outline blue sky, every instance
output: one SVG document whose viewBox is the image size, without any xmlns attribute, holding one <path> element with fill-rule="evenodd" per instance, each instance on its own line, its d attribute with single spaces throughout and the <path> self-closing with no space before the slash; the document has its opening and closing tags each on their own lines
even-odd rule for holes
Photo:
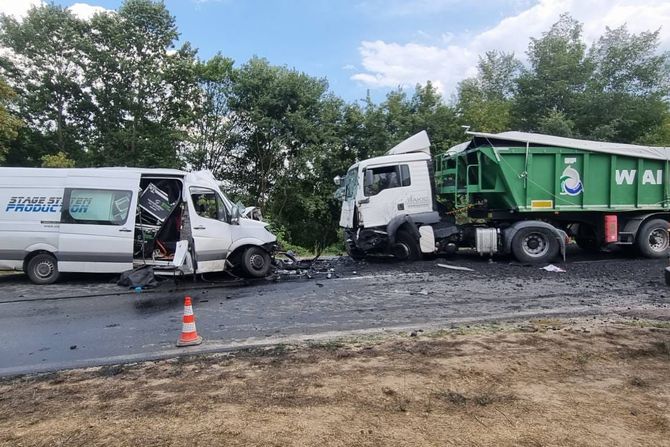
<svg viewBox="0 0 670 447">
<path fill-rule="evenodd" d="M 313 76 L 326 77 L 335 93 L 350 101 L 364 98 L 368 89 L 379 100 L 389 89 L 399 86 L 411 88 L 417 83 L 433 81 L 448 100 L 453 93 L 459 80 L 476 73 L 477 56 L 487 50 L 514 51 L 522 60 L 530 37 L 539 36 L 566 11 L 585 23 L 584 34 L 587 41 L 594 41 L 607 26 L 615 27 L 625 23 L 635 32 L 658 28 L 670 22 L 670 1 L 661 0 L 165 0 L 167 7 L 176 18 L 182 41 L 189 41 L 199 49 L 200 58 L 207 58 L 219 51 L 241 64 L 254 55 L 267 58 L 271 63 L 296 68 Z M 58 4 L 72 8 L 73 12 L 84 17 L 94 11 L 118 9 L 123 0 L 89 0 L 85 3 L 66 0 L 56 0 Z M 0 12 L 20 15 L 22 10 L 43 0 L 0 0 Z M 662 30 L 662 48 L 670 49 L 670 30 Z"/>
</svg>

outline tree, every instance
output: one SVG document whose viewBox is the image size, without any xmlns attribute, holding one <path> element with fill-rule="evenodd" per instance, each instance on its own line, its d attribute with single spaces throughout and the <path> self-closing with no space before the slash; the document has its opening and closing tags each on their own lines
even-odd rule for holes
<svg viewBox="0 0 670 447">
<path fill-rule="evenodd" d="M 475 130 L 489 132 L 499 132 L 509 128 L 511 120 L 511 113 L 513 105 L 513 98 L 516 91 L 516 84 L 522 65 L 512 54 L 490 51 L 478 60 L 478 75 L 474 78 L 467 79 L 459 83 L 456 106 L 459 112 L 460 122 L 471 127 Z"/>
<path fill-rule="evenodd" d="M 224 176 L 226 172 L 226 165 L 229 160 L 231 151 L 235 144 L 235 116 L 231 113 L 228 102 L 231 94 L 233 70 L 233 60 L 217 54 L 206 62 L 197 62 L 195 69 L 198 84 L 200 88 L 200 94 L 194 112 L 194 118 L 189 129 L 188 143 L 183 154 L 184 160 L 188 166 L 194 169 L 207 169 L 211 171 L 218 177 Z"/>
<path fill-rule="evenodd" d="M 586 58 L 586 46 L 582 39 L 582 25 L 567 14 L 563 14 L 558 21 L 539 39 L 531 38 L 527 54 L 529 59 L 530 67 L 522 72 L 517 81 L 517 87 L 512 124 L 524 130 L 536 131 L 542 118 L 548 116 L 552 111 L 562 113 L 570 117 L 576 117 L 582 108 L 587 83 L 593 72 L 592 62 Z"/>
<path fill-rule="evenodd" d="M 11 147 L 8 156 L 12 163 L 26 165 L 38 165 L 43 154 L 61 151 L 80 159 L 83 153 L 82 139 L 86 130 L 87 112 L 91 99 L 81 80 L 87 58 L 82 53 L 80 43 L 89 30 L 86 22 L 77 20 L 67 9 L 51 4 L 36 8 L 32 8 L 21 22 L 9 16 L 0 16 L 0 44 L 9 50 L 3 56 L 1 62 L 3 72 L 9 84 L 18 93 L 17 106 L 19 115 L 26 125 L 20 136 L 20 145 Z"/>
<path fill-rule="evenodd" d="M 42 156 L 42 167 L 47 168 L 75 168 L 75 161 L 71 159 L 63 152 L 59 152 L 56 154 L 51 155 L 49 154 Z"/>
<path fill-rule="evenodd" d="M 198 95 L 195 72 L 195 52 L 187 42 L 176 50 L 174 45 L 178 35 L 175 20 L 163 3 L 149 0 L 126 0 L 116 14 L 96 14 L 91 21 L 91 33 L 86 52 L 92 63 L 86 73 L 85 82 L 95 98 L 93 117 L 94 133 L 90 143 L 91 155 L 89 162 L 94 165 L 128 165 L 174 167 L 179 166 L 178 153 L 185 136 L 185 129 L 192 119 L 192 106 Z"/>
<path fill-rule="evenodd" d="M 5 156 L 8 151 L 8 143 L 16 139 L 19 130 L 23 125 L 22 121 L 10 111 L 10 106 L 16 98 L 16 93 L 0 78 L 0 164 L 5 161 Z"/>
<path fill-rule="evenodd" d="M 595 139 L 625 142 L 631 142 L 641 139 L 650 129 L 661 126 L 666 112 L 670 78 L 668 53 L 658 53 L 659 41 L 657 32 L 644 32 L 637 35 L 629 33 L 625 25 L 616 29 L 607 29 L 604 35 L 590 48 L 588 57 L 594 71 L 584 94 L 583 108 L 577 116 L 575 122 L 581 134 Z"/>
</svg>

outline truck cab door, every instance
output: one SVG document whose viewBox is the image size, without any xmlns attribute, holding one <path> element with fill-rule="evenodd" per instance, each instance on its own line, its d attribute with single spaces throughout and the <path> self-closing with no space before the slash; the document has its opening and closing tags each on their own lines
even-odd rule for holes
<svg viewBox="0 0 670 447">
<path fill-rule="evenodd" d="M 408 164 L 395 164 L 371 166 L 363 170 L 360 180 L 364 188 L 359 188 L 357 202 L 362 225 L 367 228 L 385 226 L 395 217 L 399 215 L 412 214 L 408 203 L 411 199 L 412 181 Z M 428 203 L 432 204 L 428 195 Z"/>
<path fill-rule="evenodd" d="M 358 167 L 354 165 L 347 173 L 344 180 L 344 193 L 342 199 L 342 205 L 339 226 L 345 228 L 354 228 L 354 216 L 356 208 L 356 201 L 358 182 Z"/>
<path fill-rule="evenodd" d="M 186 200 L 197 268 L 196 273 L 201 273 L 223 271 L 232 243 L 232 237 L 230 219 L 230 211 L 226 207 L 220 192 L 217 186 L 194 181 L 194 174 L 190 174 L 185 177 L 184 196 Z"/>
<path fill-rule="evenodd" d="M 112 179 L 105 179 L 86 177 L 68 177 L 66 181 L 61 214 L 57 257 L 59 271 L 67 272 L 116 273 L 132 269 L 135 219 L 140 177 L 139 173 L 124 173 Z"/>
</svg>

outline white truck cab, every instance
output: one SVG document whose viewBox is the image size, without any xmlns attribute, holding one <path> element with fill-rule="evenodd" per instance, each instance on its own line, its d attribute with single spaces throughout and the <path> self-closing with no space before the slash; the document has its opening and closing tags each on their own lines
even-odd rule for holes
<svg viewBox="0 0 670 447">
<path fill-rule="evenodd" d="M 426 246 L 425 252 L 435 251 L 431 224 L 438 222 L 440 218 L 436 210 L 431 174 L 432 166 L 428 136 L 425 131 L 406 140 L 389 150 L 386 155 L 365 160 L 351 166 L 344 178 L 336 177 L 334 182 L 341 187 L 337 194 L 342 201 L 341 215 L 339 225 L 345 229 L 347 251 L 353 258 L 362 258 L 367 252 L 388 251 L 400 258 L 415 258 L 420 255 L 419 246 L 415 241 L 421 240 L 421 247 Z"/>
<path fill-rule="evenodd" d="M 241 217 L 242 210 L 223 194 L 212 174 L 207 171 L 193 172 L 165 169 L 116 168 L 68 169 L 22 168 L 0 168 L 0 270 L 25 270 L 33 282 L 44 284 L 56 281 L 60 272 L 118 273 L 143 265 L 154 265 L 158 269 L 177 269 L 184 273 L 215 272 L 237 267 L 249 276 L 260 277 L 267 275 L 271 267 L 271 257 L 276 246 L 276 237 L 267 230 L 265 223 Z M 187 254 L 180 253 L 178 247 L 187 247 Z"/>
</svg>

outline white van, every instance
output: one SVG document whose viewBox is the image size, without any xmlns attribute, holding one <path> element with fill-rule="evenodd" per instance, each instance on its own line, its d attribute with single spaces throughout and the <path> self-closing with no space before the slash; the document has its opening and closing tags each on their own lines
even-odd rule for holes
<svg viewBox="0 0 670 447">
<path fill-rule="evenodd" d="M 163 169 L 116 168 L 66 169 L 27 168 L 0 168 L 0 270 L 24 270 L 34 283 L 47 284 L 56 281 L 60 272 L 119 273 L 147 263 L 166 270 L 172 266 L 186 273 L 207 273 L 238 267 L 248 276 L 263 277 L 270 272 L 273 253 L 276 249 L 276 237 L 266 229 L 267 223 L 240 217 L 241 209 L 230 201 L 221 191 L 216 180 L 209 171 L 191 172 Z M 175 256 L 189 261 L 175 265 Z M 188 246 L 188 254 L 176 253 Z"/>
</svg>

